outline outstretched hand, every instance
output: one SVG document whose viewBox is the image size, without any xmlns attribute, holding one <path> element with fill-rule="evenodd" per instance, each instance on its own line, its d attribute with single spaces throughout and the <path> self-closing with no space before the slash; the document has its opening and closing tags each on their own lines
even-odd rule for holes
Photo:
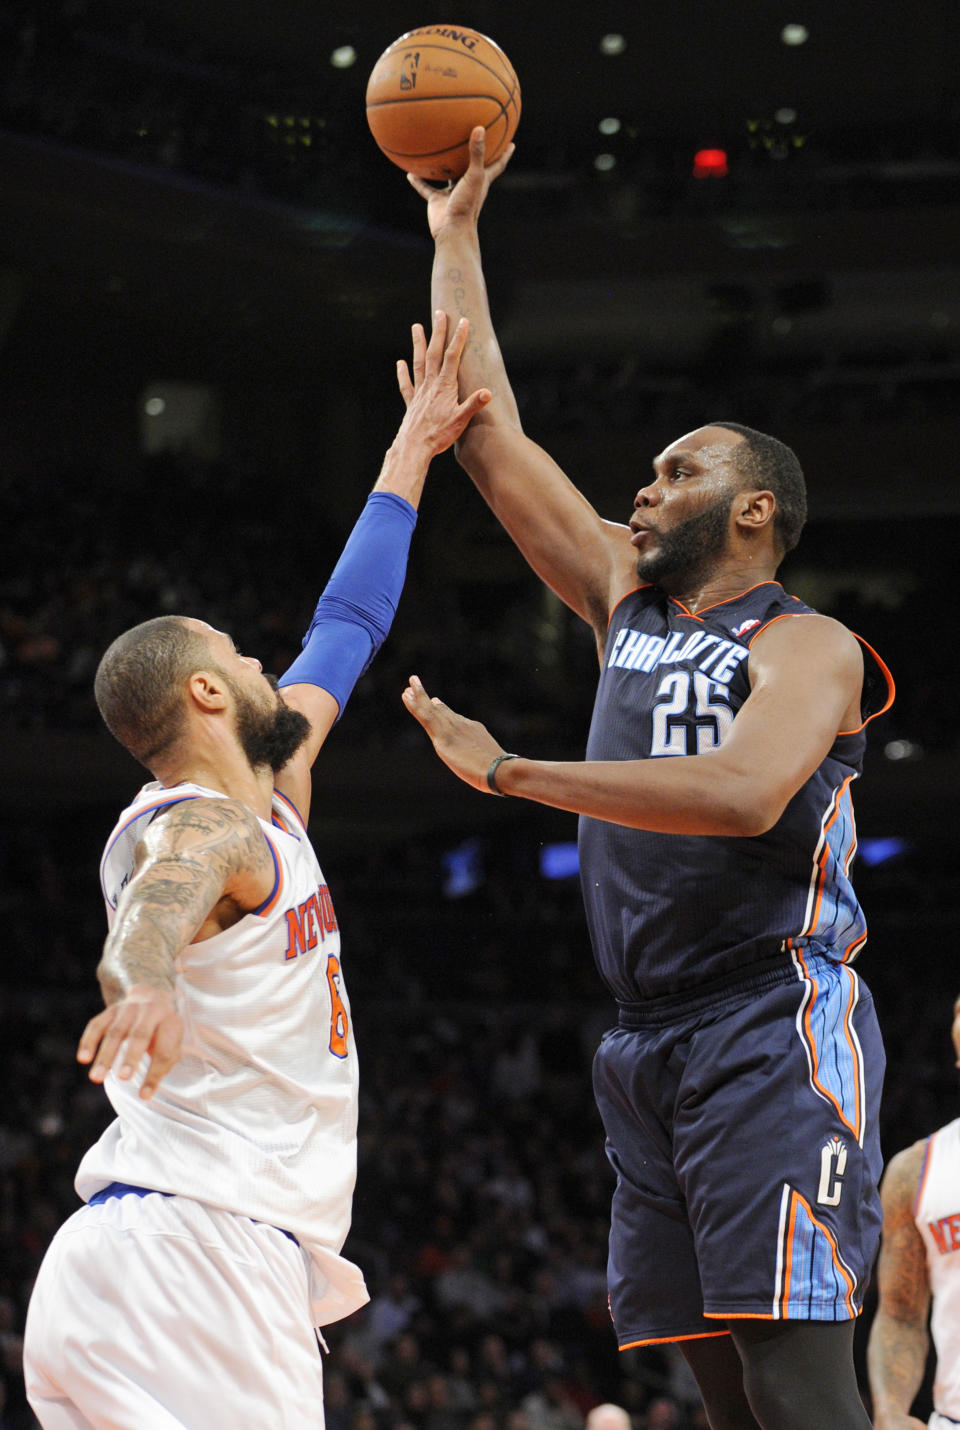
<svg viewBox="0 0 960 1430">
<path fill-rule="evenodd" d="M 418 676 L 412 674 L 402 696 L 405 706 L 426 731 L 438 756 L 460 779 L 477 789 L 488 793 L 487 772 L 493 759 L 505 752 L 481 723 L 457 714 L 437 698 L 429 697 Z"/>
<path fill-rule="evenodd" d="M 180 1058 L 183 1038 L 183 1023 L 171 992 L 141 984 L 133 987 L 127 994 L 88 1022 L 78 1045 L 77 1061 L 90 1064 L 89 1077 L 93 1082 L 102 1083 L 111 1068 L 116 1068 L 118 1077 L 126 1081 L 134 1076 L 144 1055 L 149 1057 L 149 1065 L 138 1094 L 144 1101 L 152 1097 L 162 1079 Z"/>
<path fill-rule="evenodd" d="M 491 183 L 503 172 L 515 150 L 514 143 L 509 144 L 501 155 L 489 166 L 485 166 L 485 130 L 481 125 L 471 131 L 469 148 L 470 158 L 468 169 L 452 188 L 437 189 L 417 175 L 408 172 L 407 177 L 413 188 L 427 201 L 427 214 L 431 235 L 435 238 L 446 223 L 459 218 L 478 218 Z"/>
<path fill-rule="evenodd" d="M 491 391 L 481 387 L 460 403 L 458 385 L 459 366 L 469 332 L 469 321 L 464 318 L 459 321 L 448 345 L 444 347 L 448 322 L 446 313 L 439 309 L 435 314 L 432 334 L 428 345 L 422 325 L 413 325 L 413 344 L 412 377 L 405 359 L 397 362 L 398 384 L 407 409 L 398 437 L 408 437 L 422 443 L 432 457 L 448 449 L 458 438 L 474 415 L 491 400 Z"/>
</svg>

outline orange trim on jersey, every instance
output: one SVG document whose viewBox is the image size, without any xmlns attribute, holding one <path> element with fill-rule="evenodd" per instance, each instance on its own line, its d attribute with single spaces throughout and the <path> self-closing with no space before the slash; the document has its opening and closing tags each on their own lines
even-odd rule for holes
<svg viewBox="0 0 960 1430">
<path fill-rule="evenodd" d="M 850 979 L 847 1004 L 843 1020 L 844 1035 L 850 1051 L 855 1073 L 855 1125 L 849 1120 L 836 1096 L 820 1082 L 819 1074 L 819 1063 L 816 1044 L 812 1029 L 811 1013 L 818 994 L 818 988 L 807 967 L 802 950 L 798 948 L 794 953 L 803 970 L 805 978 L 812 990 L 804 1011 L 803 1018 L 807 1047 L 811 1062 L 811 1082 L 814 1087 L 834 1108 L 840 1120 L 850 1131 L 859 1143 L 861 1130 L 860 1077 L 861 1060 L 850 1031 L 850 1020 L 856 1001 L 853 996 L 856 991 L 855 976 L 851 970 L 846 970 Z"/>
<path fill-rule="evenodd" d="M 265 902 L 249 912 L 259 917 L 265 917 L 276 907 L 284 887 L 283 870 L 279 854 L 266 830 L 262 830 L 265 839 L 268 844 L 274 861 L 276 876 L 272 893 Z"/>
<path fill-rule="evenodd" d="M 854 1083 L 855 1088 L 854 1113 L 856 1126 L 854 1130 L 859 1144 L 862 1133 L 863 1123 L 863 1115 L 861 1103 L 861 1059 L 856 1040 L 851 1026 L 853 1014 L 859 1000 L 857 985 L 857 975 L 851 970 L 843 968 L 849 980 L 848 997 L 843 1019 L 843 1031 L 850 1053 L 855 1074 Z"/>
<path fill-rule="evenodd" d="M 738 600 L 753 591 L 765 585 L 775 585 L 783 589 L 781 583 L 773 579 L 757 583 L 753 586 L 744 590 L 737 595 L 704 608 L 703 611 L 710 611 Z M 654 583 L 647 582 L 633 588 L 618 599 L 611 608 L 608 618 L 608 627 L 619 605 L 630 596 L 640 591 L 650 589 Z M 672 604 L 679 608 L 682 615 L 703 623 L 703 618 L 701 612 L 693 613 L 682 601 L 665 593 Z M 793 597 L 789 599 L 799 599 Z"/>
<path fill-rule="evenodd" d="M 853 962 L 867 940 L 868 935 L 865 931 L 860 937 L 852 942 L 844 949 L 843 956 L 841 960 L 841 965 L 847 965 Z"/>
<path fill-rule="evenodd" d="M 787 619 L 792 619 L 819 614 L 811 611 L 799 611 L 797 612 L 782 612 L 772 617 L 767 621 L 760 625 L 759 628 L 752 633 L 747 643 L 748 648 L 751 648 L 753 643 L 758 636 L 780 620 Z"/>
<path fill-rule="evenodd" d="M 827 832 L 838 817 L 842 799 L 856 775 L 849 775 L 835 791 L 833 809 L 831 815 L 821 827 L 822 848 L 816 862 L 818 870 L 814 906 L 810 917 L 801 932 L 801 936 L 809 935 L 816 930 L 819 917 L 826 877 L 827 865 L 832 852 L 827 837 Z"/>
<path fill-rule="evenodd" d="M 735 1312 L 713 1313 L 704 1311 L 703 1314 L 706 1319 L 735 1319 L 739 1320 L 744 1319 L 771 1320 L 777 1319 L 770 1313 L 741 1313 Z"/>
<path fill-rule="evenodd" d="M 887 683 L 887 699 L 881 708 L 873 712 L 858 726 L 850 730 L 841 730 L 837 732 L 837 738 L 858 733 L 864 729 L 869 721 L 886 712 L 891 706 L 895 698 L 896 690 L 892 675 L 885 663 L 872 646 L 855 632 L 849 633 L 871 654 Z M 782 612 L 758 628 L 751 636 L 747 644 L 749 649 L 757 637 L 775 623 L 785 618 L 820 614 L 813 611 L 801 611 L 799 612 Z"/>
<path fill-rule="evenodd" d="M 677 598 L 669 597 L 673 604 L 678 607 L 682 616 L 704 623 L 702 616 L 698 613 L 693 613 L 681 602 Z"/>
<path fill-rule="evenodd" d="M 683 603 L 673 597 L 669 598 L 686 614 L 696 619 L 702 619 L 702 613 L 717 609 L 722 606 L 741 599 L 746 595 L 766 585 L 774 585 L 783 589 L 781 583 L 772 579 L 759 582 L 734 596 L 705 607 L 696 613 L 691 612 Z M 791 596 L 790 599 L 798 599 Z"/>
<path fill-rule="evenodd" d="M 790 1285 L 793 1268 L 793 1248 L 796 1223 L 797 1204 L 795 1194 L 791 1193 L 788 1231 L 784 1253 L 784 1263 L 780 1307 L 781 1313 L 784 1305 L 789 1306 Z"/>
<path fill-rule="evenodd" d="M 798 1204 L 802 1205 L 811 1222 L 826 1238 L 830 1248 L 832 1261 L 840 1277 L 846 1282 L 848 1289 L 844 1302 L 851 1318 L 855 1318 L 860 1314 L 853 1301 L 856 1284 L 840 1257 L 837 1242 L 829 1227 L 814 1215 L 809 1203 L 796 1188 L 790 1188 L 791 1205 L 790 1236 L 791 1248 Z M 791 1255 L 788 1251 L 788 1261 L 782 1290 L 778 1305 L 780 1312 L 780 1319 L 789 1319 L 789 1275 L 791 1267 Z"/>
<path fill-rule="evenodd" d="M 854 637 L 873 657 L 887 683 L 887 699 L 883 706 L 866 717 L 860 725 L 851 731 L 840 731 L 837 735 L 846 735 L 858 733 L 873 719 L 884 713 L 891 707 L 896 695 L 896 689 L 892 674 L 882 659 L 868 642 L 854 632 L 850 632 Z"/>
<path fill-rule="evenodd" d="M 926 1140 L 923 1162 L 919 1179 L 913 1207 L 913 1214 L 915 1221 L 918 1217 L 922 1198 L 932 1158 L 933 1143 L 937 1133 L 933 1133 Z"/>
<path fill-rule="evenodd" d="M 301 829 L 306 830 L 306 823 L 297 808 L 291 800 L 276 787 L 273 791 L 274 796 L 282 802 L 292 813 L 295 817 Z"/>
<path fill-rule="evenodd" d="M 635 1348 L 649 1345 L 668 1344 L 697 1339 L 717 1338 L 731 1333 L 728 1331 L 714 1331 L 648 1339 L 631 1342 L 618 1347 L 620 1352 Z"/>
<path fill-rule="evenodd" d="M 643 583 L 620 596 L 611 608 L 608 617 L 608 628 L 613 616 L 620 604 L 631 596 L 643 590 L 650 589 L 653 583 Z"/>
</svg>

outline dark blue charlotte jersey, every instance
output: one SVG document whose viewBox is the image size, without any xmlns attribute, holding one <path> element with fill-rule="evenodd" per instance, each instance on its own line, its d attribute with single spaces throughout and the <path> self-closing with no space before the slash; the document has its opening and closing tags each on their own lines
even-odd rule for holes
<svg viewBox="0 0 960 1430">
<path fill-rule="evenodd" d="M 865 676 L 860 727 L 838 735 L 826 759 L 795 795 L 774 827 L 757 837 L 694 836 L 654 833 L 585 817 L 580 820 L 580 864 L 588 924 L 600 973 L 617 1000 L 632 1002 L 691 989 L 764 960 L 781 948 L 809 944 L 839 960 L 852 960 L 866 940 L 866 925 L 849 877 L 856 841 L 850 786 L 862 769 L 866 721 L 890 703 L 893 683 L 881 661 L 864 645 Z M 772 580 L 695 615 L 655 586 L 642 587 L 623 598 L 612 613 L 586 753 L 588 761 L 681 757 L 706 752 L 720 743 L 749 694 L 748 660 L 751 641 L 775 619 L 813 612 Z"/>
</svg>

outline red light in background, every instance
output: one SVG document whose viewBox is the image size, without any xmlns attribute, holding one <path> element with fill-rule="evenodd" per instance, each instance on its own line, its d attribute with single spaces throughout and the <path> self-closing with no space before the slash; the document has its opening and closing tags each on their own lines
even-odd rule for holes
<svg viewBox="0 0 960 1430">
<path fill-rule="evenodd" d="M 726 151 L 718 148 L 709 148 L 697 151 L 694 156 L 693 165 L 693 177 L 698 179 L 711 178 L 721 178 L 728 175 L 728 157 Z"/>
</svg>

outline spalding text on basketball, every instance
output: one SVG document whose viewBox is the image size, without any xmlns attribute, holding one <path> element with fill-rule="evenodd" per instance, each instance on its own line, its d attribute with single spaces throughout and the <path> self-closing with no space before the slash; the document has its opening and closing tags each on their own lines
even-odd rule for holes
<svg viewBox="0 0 960 1430">
<path fill-rule="evenodd" d="M 411 35 L 435 35 L 450 40 L 464 48 L 471 51 L 476 48 L 478 36 L 469 32 L 465 33 L 452 28 L 439 26 L 420 27 L 410 32 Z"/>
</svg>

